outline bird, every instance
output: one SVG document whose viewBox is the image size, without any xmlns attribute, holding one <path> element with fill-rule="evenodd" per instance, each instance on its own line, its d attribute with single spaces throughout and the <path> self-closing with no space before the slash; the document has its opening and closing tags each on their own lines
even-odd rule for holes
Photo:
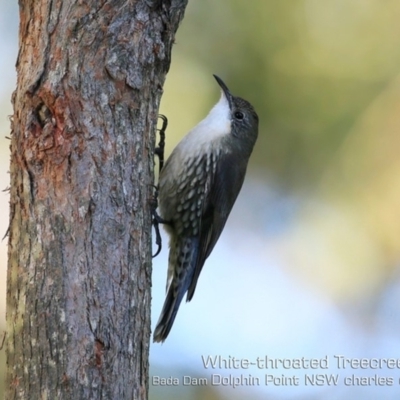
<svg viewBox="0 0 400 400">
<path fill-rule="evenodd" d="M 206 260 L 210 255 L 224 228 L 225 224 L 243 184 L 249 159 L 258 136 L 259 118 L 254 108 L 248 101 L 233 95 L 219 76 L 213 75 L 221 89 L 221 97 L 206 117 L 183 138 L 174 149 L 162 168 L 159 178 L 158 204 L 160 216 L 164 223 L 164 227 L 169 236 L 169 252 L 166 295 L 165 301 L 153 335 L 153 342 L 164 342 L 170 332 L 183 297 L 187 294 L 186 301 L 190 301 L 193 297 L 200 274 Z"/>
</svg>

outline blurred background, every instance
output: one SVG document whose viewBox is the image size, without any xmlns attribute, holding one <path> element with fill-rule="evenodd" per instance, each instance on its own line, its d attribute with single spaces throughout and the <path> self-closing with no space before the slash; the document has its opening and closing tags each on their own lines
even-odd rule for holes
<svg viewBox="0 0 400 400">
<path fill-rule="evenodd" d="M 349 358 L 400 358 L 400 94 L 400 3 L 396 0 L 308 0 L 192 1 L 177 35 L 160 111 L 168 116 L 167 155 L 188 130 L 207 114 L 220 95 L 213 73 L 221 77 L 234 94 L 249 100 L 257 109 L 261 122 L 258 142 L 253 154 L 246 181 L 222 236 L 204 268 L 192 303 L 182 304 L 170 336 L 163 345 L 151 345 L 151 376 L 207 378 L 209 385 L 150 386 L 150 400 L 183 399 L 190 400 L 244 399 L 345 400 L 357 398 L 397 400 L 400 395 L 400 369 L 336 369 L 334 355 L 342 355 Z M 0 82 L 0 189 L 8 186 L 9 142 L 4 137 L 9 135 L 10 96 L 15 86 L 15 64 L 18 40 L 18 12 L 16 2 L 1 2 L 0 7 L 0 63 L 2 78 Z M 201 358 L 209 356 L 246 358 L 251 361 L 268 356 L 274 358 L 330 358 L 329 370 L 241 369 L 206 369 Z M 154 260 L 152 328 L 157 321 L 164 298 L 168 251 L 165 244 L 162 254 Z M 4 326 L 6 267 L 6 240 L 0 243 L 0 329 Z M 260 385 L 210 385 L 212 373 L 226 377 L 259 377 Z M 365 378 L 377 376 L 394 379 L 391 386 L 343 384 L 344 378 L 354 375 Z M 339 374 L 337 385 L 313 386 L 304 382 L 304 375 L 309 373 Z M 300 385 L 265 385 L 265 374 L 281 377 L 298 376 Z M 3 235 L 8 227 L 8 193 L 0 194 L 0 204 Z M 3 350 L 0 355 L 4 366 Z"/>
</svg>

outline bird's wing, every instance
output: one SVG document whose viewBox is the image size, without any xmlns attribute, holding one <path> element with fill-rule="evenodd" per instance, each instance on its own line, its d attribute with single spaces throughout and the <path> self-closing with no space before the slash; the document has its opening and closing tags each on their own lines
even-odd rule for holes
<svg viewBox="0 0 400 400">
<path fill-rule="evenodd" d="M 188 290 L 187 301 L 191 301 L 196 287 L 197 281 L 205 261 L 213 249 L 221 234 L 231 210 L 239 193 L 243 183 L 246 171 L 246 162 L 243 160 L 237 160 L 229 153 L 219 157 L 217 162 L 217 157 L 213 157 L 215 164 L 213 169 L 214 173 L 209 174 L 209 178 L 206 183 L 206 195 L 204 199 L 199 241 L 199 251 L 195 270 L 192 281 Z"/>
</svg>

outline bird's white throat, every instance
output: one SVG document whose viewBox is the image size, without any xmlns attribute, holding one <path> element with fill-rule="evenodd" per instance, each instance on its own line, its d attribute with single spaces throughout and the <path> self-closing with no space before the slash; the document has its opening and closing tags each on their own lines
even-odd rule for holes
<svg viewBox="0 0 400 400">
<path fill-rule="evenodd" d="M 204 119 L 190 131 L 182 141 L 182 143 L 187 141 L 188 143 L 193 141 L 196 142 L 196 146 L 209 143 L 221 137 L 230 133 L 231 129 L 231 116 L 229 103 L 224 93 L 222 92 L 221 98 Z"/>
</svg>

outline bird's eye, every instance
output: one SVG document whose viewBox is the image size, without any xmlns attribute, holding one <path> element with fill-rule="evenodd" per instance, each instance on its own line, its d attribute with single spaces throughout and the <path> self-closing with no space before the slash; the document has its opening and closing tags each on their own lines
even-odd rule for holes
<svg viewBox="0 0 400 400">
<path fill-rule="evenodd" d="M 238 111 L 237 110 L 234 114 L 234 117 L 238 120 L 242 120 L 244 118 L 244 114 L 242 112 Z"/>
</svg>

